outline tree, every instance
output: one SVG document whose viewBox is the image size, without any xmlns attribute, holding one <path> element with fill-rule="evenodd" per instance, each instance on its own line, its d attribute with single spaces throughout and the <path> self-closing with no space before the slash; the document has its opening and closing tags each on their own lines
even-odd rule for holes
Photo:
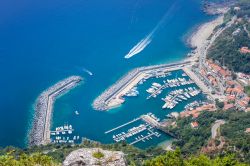
<svg viewBox="0 0 250 166">
<path fill-rule="evenodd" d="M 59 165 L 58 163 L 54 162 L 52 158 L 48 156 L 44 155 L 40 153 L 35 153 L 30 155 L 24 154 L 24 153 L 20 155 L 15 157 L 13 156 L 13 152 L 10 152 L 4 155 L 0 156 L 0 166 L 39 166 L 54 166 Z"/>
<path fill-rule="evenodd" d="M 224 103 L 219 101 L 218 99 L 215 100 L 217 108 L 222 109 L 224 107 Z"/>
</svg>

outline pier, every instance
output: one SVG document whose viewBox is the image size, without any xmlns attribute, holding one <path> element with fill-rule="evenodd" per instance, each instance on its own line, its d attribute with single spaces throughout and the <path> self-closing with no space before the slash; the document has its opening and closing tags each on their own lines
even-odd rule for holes
<svg viewBox="0 0 250 166">
<path fill-rule="evenodd" d="M 164 85 L 162 86 L 155 91 L 146 98 L 148 99 L 152 98 L 152 97 L 157 95 L 160 91 L 166 88 L 166 86 Z"/>
<path fill-rule="evenodd" d="M 114 131 L 126 126 L 141 119 L 141 117 L 140 117 L 138 118 L 137 118 L 133 120 L 119 126 L 105 132 L 105 134 L 107 134 Z"/>
<path fill-rule="evenodd" d="M 158 121 L 147 114 L 148 115 L 143 115 L 141 116 L 142 120 L 149 124 L 153 127 L 157 127 L 156 128 L 160 127 L 160 123 Z"/>
<path fill-rule="evenodd" d="M 82 80 L 82 78 L 78 76 L 72 76 L 59 82 L 42 93 L 38 98 L 36 103 L 35 114 L 34 118 L 33 127 L 30 134 L 30 138 L 29 142 L 31 146 L 34 145 L 41 145 L 41 144 L 45 145 L 49 143 L 50 143 L 50 129 L 51 117 L 53 110 L 53 105 L 56 98 L 57 97 L 63 94 L 76 87 Z"/>
<path fill-rule="evenodd" d="M 147 139 L 152 137 L 150 136 L 154 136 L 158 137 L 161 136 L 157 134 L 151 130 L 149 130 L 151 133 L 136 140 L 129 144 L 132 145 L 133 145 L 141 141 L 145 141 Z"/>
<path fill-rule="evenodd" d="M 160 119 L 156 117 L 153 113 L 150 113 L 143 115 L 128 122 L 112 129 L 105 132 L 105 134 L 109 134 L 119 129 L 121 129 L 120 131 L 113 134 L 113 138 L 114 142 L 118 142 L 130 140 L 129 144 L 132 145 L 138 143 L 142 141 L 143 142 L 156 138 L 160 137 L 162 135 L 158 132 L 161 131 L 171 136 L 175 137 L 173 134 L 165 130 L 166 125 L 162 124 L 162 122 L 160 122 Z M 130 128 L 125 130 L 122 130 L 123 127 L 128 126 L 126 125 L 132 125 Z M 136 126 L 133 126 L 132 124 L 140 119 L 141 121 L 141 123 L 136 123 Z M 132 137 L 132 141 L 131 139 Z"/>
<path fill-rule="evenodd" d="M 175 63 L 171 64 L 167 64 L 159 65 L 144 67 L 137 68 L 133 70 L 127 74 L 106 90 L 99 96 L 95 99 L 92 105 L 95 110 L 99 110 L 101 111 L 108 110 L 115 107 L 120 106 L 126 100 L 122 98 L 126 93 L 139 83 L 141 80 L 150 78 L 162 75 L 167 72 L 181 69 L 185 66 L 187 66 L 191 64 L 191 62 L 189 61 L 185 61 L 183 62 Z"/>
</svg>

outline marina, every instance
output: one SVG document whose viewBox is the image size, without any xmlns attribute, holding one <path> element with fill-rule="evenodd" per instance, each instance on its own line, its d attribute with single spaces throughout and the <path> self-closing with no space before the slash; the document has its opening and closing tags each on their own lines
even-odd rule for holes
<svg viewBox="0 0 250 166">
<path fill-rule="evenodd" d="M 133 145 L 140 142 L 145 142 L 157 138 L 161 137 L 161 135 L 158 129 L 161 125 L 160 123 L 160 119 L 156 117 L 153 113 L 148 113 L 146 114 L 141 116 L 133 120 L 114 128 L 106 132 L 105 133 L 105 134 L 109 134 L 113 133 L 112 138 L 114 142 L 119 142 L 124 141 L 130 144 L 131 145 Z M 134 123 L 137 122 L 140 121 L 139 123 Z M 118 133 L 117 131 L 118 129 Z"/>
<path fill-rule="evenodd" d="M 170 92 L 165 98 L 162 98 L 162 99 L 165 103 L 162 107 L 163 109 L 167 108 L 172 109 L 178 104 L 183 101 L 186 100 L 190 99 L 190 98 L 198 95 L 201 91 L 197 89 L 194 87 L 187 87 L 189 88 L 175 90 Z"/>
<path fill-rule="evenodd" d="M 189 66 L 191 62 L 187 61 L 183 61 L 185 62 L 182 62 L 170 64 L 159 65 L 144 67 L 137 68 L 131 71 L 119 80 L 95 99 L 92 105 L 95 110 L 99 110 L 101 111 L 108 110 L 112 108 L 115 108 L 119 106 L 123 103 L 125 102 L 124 96 L 127 94 L 131 94 L 131 89 L 135 88 L 138 84 L 141 84 L 150 78 L 158 78 L 165 77 L 170 74 L 168 72 L 173 71 L 181 69 L 185 66 Z"/>
<path fill-rule="evenodd" d="M 153 112 L 144 114 L 128 122 L 118 126 L 104 133 L 112 137 L 113 142 L 120 142 L 124 141 L 131 145 L 146 144 L 150 144 L 151 141 L 155 141 L 160 139 L 166 136 L 175 137 L 172 133 L 164 130 L 164 126 L 169 123 L 165 123 L 170 117 L 170 119 L 178 117 L 180 111 L 176 112 L 171 111 L 182 110 L 186 108 L 193 109 L 197 107 L 203 103 L 206 99 L 206 95 L 202 93 L 202 90 L 195 83 L 183 70 L 179 69 L 174 71 L 169 71 L 163 75 L 156 77 L 152 77 L 144 80 L 140 83 L 134 89 L 140 93 L 140 98 L 144 98 L 144 102 L 155 102 L 159 103 L 163 101 L 164 104 Z M 123 98 L 129 102 L 136 99 L 128 95 Z M 153 98 L 155 100 L 150 100 Z"/>
<path fill-rule="evenodd" d="M 154 82 L 150 88 L 146 90 L 150 95 L 146 98 L 149 99 L 152 97 L 154 97 L 154 98 L 158 96 L 164 89 L 169 88 L 177 87 L 187 85 L 193 84 L 194 83 L 193 81 L 189 79 L 190 80 L 186 80 L 186 78 L 184 78 L 178 77 L 180 78 L 172 79 L 168 79 L 163 81 L 163 85 Z"/>
<path fill-rule="evenodd" d="M 65 124 L 62 126 L 56 127 L 54 131 L 53 129 L 50 133 L 51 137 L 50 140 L 51 138 L 51 143 L 72 143 L 70 144 L 76 143 L 80 143 L 81 141 L 81 139 L 79 135 L 76 135 L 72 126 L 72 125 Z"/>
<path fill-rule="evenodd" d="M 173 134 L 164 130 L 164 125 L 169 125 L 168 120 L 177 117 L 179 112 L 183 111 L 186 107 L 195 109 L 198 101 L 199 104 L 206 100 L 206 95 L 203 94 L 201 90 L 189 76 L 181 69 L 177 69 L 171 71 L 167 70 L 163 72 L 161 70 L 148 72 L 147 74 L 155 75 L 152 77 L 145 77 L 142 79 L 126 93 L 124 93 L 122 99 L 127 102 L 120 107 L 116 107 L 107 112 L 95 111 L 96 117 L 100 118 L 99 123 L 103 124 L 102 119 L 107 120 L 103 123 L 109 123 L 109 125 L 99 125 L 93 122 L 94 123 L 88 121 L 88 126 L 96 126 L 94 130 L 99 131 L 95 134 L 101 137 L 94 140 L 105 142 L 106 143 L 114 143 L 123 142 L 143 148 L 151 146 L 168 139 L 175 138 Z M 76 122 L 81 121 L 86 115 L 79 111 L 82 109 L 76 106 L 72 106 L 72 110 L 67 114 L 73 117 L 70 123 L 74 125 L 76 130 L 81 132 L 88 131 L 86 128 L 82 129 Z M 61 136 L 53 135 L 55 143 L 64 142 L 68 138 L 63 134 L 61 132 Z M 160 91 L 157 89 L 161 89 L 161 93 L 157 93 L 156 97 L 147 98 L 155 92 L 151 91 L 150 88 L 154 89 L 154 91 Z M 134 107 L 141 108 L 142 105 L 147 105 L 149 107 L 132 111 Z M 169 107 L 163 108 L 165 103 L 169 103 Z M 56 123 L 53 128 L 60 126 L 60 123 Z M 60 116 L 58 111 L 55 116 Z M 85 136 L 85 134 L 81 134 L 78 136 Z M 121 107 L 124 111 L 120 111 Z M 78 114 L 75 114 L 77 110 Z M 116 113 L 117 110 L 120 113 Z"/>
</svg>

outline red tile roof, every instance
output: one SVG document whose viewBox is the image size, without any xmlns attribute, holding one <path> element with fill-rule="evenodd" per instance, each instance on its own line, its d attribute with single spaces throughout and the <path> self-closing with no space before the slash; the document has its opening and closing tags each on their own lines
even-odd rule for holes
<svg viewBox="0 0 250 166">
<path fill-rule="evenodd" d="M 191 122 L 191 126 L 194 128 L 198 127 L 199 126 L 198 122 L 194 121 L 196 122 Z"/>
<path fill-rule="evenodd" d="M 246 128 L 245 132 L 248 133 L 250 133 L 250 128 Z"/>
<path fill-rule="evenodd" d="M 227 110 L 234 107 L 234 104 L 224 104 L 224 110 Z"/>
</svg>

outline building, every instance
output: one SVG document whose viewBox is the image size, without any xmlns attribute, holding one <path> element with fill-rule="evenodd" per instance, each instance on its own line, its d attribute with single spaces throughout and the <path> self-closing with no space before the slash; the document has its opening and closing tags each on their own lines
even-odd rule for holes
<svg viewBox="0 0 250 166">
<path fill-rule="evenodd" d="M 237 73 L 237 81 L 243 85 L 244 86 L 246 86 L 250 85 L 250 75 L 249 75 L 242 73 Z"/>
<path fill-rule="evenodd" d="M 250 128 L 246 128 L 245 133 L 250 133 Z"/>
<path fill-rule="evenodd" d="M 191 122 L 191 127 L 194 128 L 198 128 L 199 125 L 198 122 L 194 121 L 196 122 Z"/>
<path fill-rule="evenodd" d="M 241 53 L 244 54 L 250 53 L 250 49 L 247 48 L 249 47 L 242 47 L 240 50 Z"/>
<path fill-rule="evenodd" d="M 215 105 L 213 104 L 206 104 L 191 110 L 187 110 L 180 112 L 180 117 L 182 118 L 192 116 L 193 118 L 197 118 L 200 114 L 202 111 L 214 111 L 215 109 Z"/>
<path fill-rule="evenodd" d="M 234 108 L 234 104 L 230 103 L 232 104 L 226 102 L 225 101 L 223 110 L 228 110 Z"/>
</svg>

